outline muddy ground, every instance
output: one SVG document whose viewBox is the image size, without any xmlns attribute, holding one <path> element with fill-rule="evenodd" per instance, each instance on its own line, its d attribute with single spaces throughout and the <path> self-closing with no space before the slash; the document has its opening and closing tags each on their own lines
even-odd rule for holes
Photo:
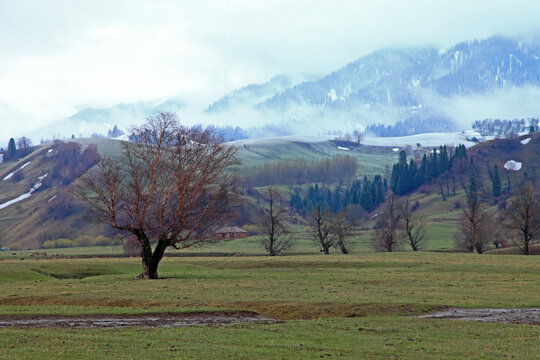
<svg viewBox="0 0 540 360">
<path fill-rule="evenodd" d="M 419 316 L 421 318 L 428 318 L 451 319 L 469 321 L 494 322 L 505 323 L 540 325 L 540 308 L 534 309 L 468 309 L 452 308 L 446 310 Z"/>
<path fill-rule="evenodd" d="M 178 327 L 198 325 L 224 325 L 240 323 L 262 323 L 273 322 L 273 320 L 251 312 L 240 311 L 236 312 L 189 313 L 142 314 L 138 315 L 103 315 L 69 316 L 0 316 L 0 327 L 8 327 L 12 326 L 21 327 L 40 327 L 63 328 L 117 328 L 131 326 L 156 327 Z"/>
</svg>

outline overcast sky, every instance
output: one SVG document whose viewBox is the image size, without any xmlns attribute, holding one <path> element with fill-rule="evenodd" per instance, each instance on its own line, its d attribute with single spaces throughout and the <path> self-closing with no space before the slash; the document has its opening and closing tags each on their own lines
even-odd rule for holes
<svg viewBox="0 0 540 360">
<path fill-rule="evenodd" d="M 520 36 L 536 32 L 540 7 L 540 1 L 500 0 L 481 1 L 467 0 L 439 1 L 428 0 L 284 1 L 279 0 L 205 1 L 128 0 L 48 1 L 0 0 L 0 106 L 1 138 L 23 135 L 25 131 L 70 115 L 80 108 L 113 105 L 120 102 L 164 99 L 176 95 L 192 103 L 207 105 L 228 91 L 252 82 L 264 82 L 277 73 L 295 74 L 306 73 L 323 75 L 375 49 L 388 46 L 431 45 L 445 47 L 460 41 L 500 34 Z"/>
</svg>

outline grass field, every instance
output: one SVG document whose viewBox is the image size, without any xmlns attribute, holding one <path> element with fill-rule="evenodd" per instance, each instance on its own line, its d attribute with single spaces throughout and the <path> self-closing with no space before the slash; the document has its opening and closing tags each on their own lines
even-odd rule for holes
<svg viewBox="0 0 540 360">
<path fill-rule="evenodd" d="M 273 324 L 251 324 L 178 328 L 64 329 L 0 328 L 0 357 L 8 359 L 63 358 L 266 358 L 270 359 L 313 358 L 382 358 L 429 359 L 502 358 L 535 359 L 540 353 L 540 327 L 531 325 L 495 324 L 413 318 L 409 316 L 448 306 L 482 308 L 540 308 L 540 261 L 538 257 L 402 252 L 392 254 L 366 253 L 349 256 L 331 255 L 288 256 L 284 257 L 165 258 L 160 269 L 161 281 L 133 280 L 140 267 L 138 258 L 111 259 L 3 260 L 0 264 L 0 315 L 89 314 L 127 314 L 235 309 L 250 310 L 281 321 Z"/>
</svg>

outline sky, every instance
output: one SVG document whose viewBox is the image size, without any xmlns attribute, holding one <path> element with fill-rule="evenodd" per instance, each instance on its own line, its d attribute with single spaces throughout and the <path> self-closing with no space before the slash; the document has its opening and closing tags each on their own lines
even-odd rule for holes
<svg viewBox="0 0 540 360">
<path fill-rule="evenodd" d="M 256 1 L 240 0 L 229 1 L 109 0 L 74 1 L 70 0 L 0 0 L 0 139 L 21 136 L 26 132 L 64 118 L 85 107 L 103 107 L 121 103 L 164 99 L 178 97 L 203 108 L 229 91 L 251 83 L 263 82 L 277 74 L 326 74 L 378 48 L 433 45 L 444 48 L 460 41 L 484 38 L 497 34 L 521 36 L 538 32 L 537 18 L 540 8 L 540 1 L 408 0 L 304 1 L 260 0 Z"/>
</svg>

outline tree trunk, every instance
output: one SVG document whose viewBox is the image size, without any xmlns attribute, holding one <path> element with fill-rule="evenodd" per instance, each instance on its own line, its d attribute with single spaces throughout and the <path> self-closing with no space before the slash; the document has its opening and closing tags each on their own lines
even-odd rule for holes
<svg viewBox="0 0 540 360">
<path fill-rule="evenodd" d="M 529 255 L 529 237 L 527 233 L 524 233 L 524 245 L 523 249 L 524 255 Z"/>
<path fill-rule="evenodd" d="M 326 255 L 330 254 L 329 253 L 329 248 L 325 246 L 324 248 L 323 246 L 323 253 Z"/>
<path fill-rule="evenodd" d="M 414 242 L 414 241 L 409 242 L 411 243 L 412 250 L 414 251 L 418 251 L 418 249 Z"/>
<path fill-rule="evenodd" d="M 349 252 L 347 248 L 345 246 L 343 239 L 339 239 L 338 244 L 339 247 L 343 255 L 344 254 L 349 254 Z"/>
<path fill-rule="evenodd" d="M 142 251 L 141 255 L 142 261 L 142 271 L 138 278 L 143 279 L 159 279 L 158 272 L 158 266 L 163 257 L 164 253 L 166 249 L 171 243 L 166 239 L 160 239 L 153 253 L 151 247 L 150 243 L 143 233 L 142 246 Z"/>
</svg>

